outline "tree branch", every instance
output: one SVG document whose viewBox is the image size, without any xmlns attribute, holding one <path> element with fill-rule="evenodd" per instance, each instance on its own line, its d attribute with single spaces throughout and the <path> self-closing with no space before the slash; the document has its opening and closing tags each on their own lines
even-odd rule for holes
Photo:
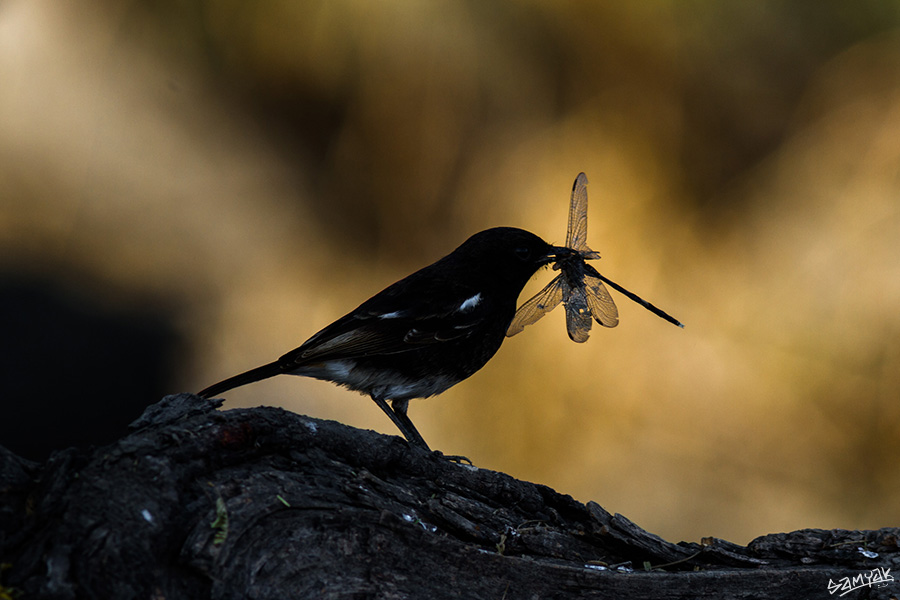
<svg viewBox="0 0 900 600">
<path fill-rule="evenodd" d="M 216 411 L 218 403 L 183 394 L 164 398 L 133 424 L 131 433 L 113 445 L 82 453 L 72 450 L 55 453 L 44 465 L 29 463 L 0 448 L 0 488 L 4 499 L 0 513 L 0 558 L 9 565 L 0 583 L 30 598 L 448 598 L 737 598 L 828 597 L 828 583 L 877 569 L 892 569 L 898 564 L 898 528 L 873 531 L 809 530 L 764 536 L 743 547 L 710 537 L 703 544 L 667 542 L 592 502 L 584 505 L 545 486 L 515 480 L 504 474 L 455 463 L 407 444 L 401 439 L 271 408 Z M 889 597 L 900 589 L 890 582 L 886 587 L 867 586 L 869 597 Z"/>
</svg>

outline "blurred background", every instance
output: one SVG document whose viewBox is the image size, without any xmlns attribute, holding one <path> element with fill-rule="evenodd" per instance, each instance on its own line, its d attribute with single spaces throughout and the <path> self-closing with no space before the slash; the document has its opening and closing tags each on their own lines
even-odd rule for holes
<svg viewBox="0 0 900 600">
<path fill-rule="evenodd" d="M 457 1 L 83 2 L 4 0 L 0 10 L 0 444 L 39 461 L 54 447 L 108 443 L 148 404 L 169 392 L 192 391 L 280 356 L 390 283 L 449 252 L 473 232 L 499 225 L 523 227 L 554 243 L 564 242 L 569 191 L 580 170 L 590 178 L 589 244 L 603 255 L 598 270 L 684 321 L 682 331 L 615 293 L 621 325 L 610 330 L 596 326 L 587 344 L 569 342 L 561 308 L 507 342 L 486 368 L 436 399 L 413 401 L 409 413 L 432 447 L 602 505 L 675 542 L 711 535 L 742 543 L 765 533 L 809 527 L 858 529 L 898 525 L 900 512 L 900 3 L 879 1 L 798 3 Z M 321 381 L 281 377 L 227 393 L 226 408 L 269 405 L 397 435 L 393 426 L 369 399 Z M 553 277 L 542 270 L 525 290 L 522 301 Z"/>
</svg>

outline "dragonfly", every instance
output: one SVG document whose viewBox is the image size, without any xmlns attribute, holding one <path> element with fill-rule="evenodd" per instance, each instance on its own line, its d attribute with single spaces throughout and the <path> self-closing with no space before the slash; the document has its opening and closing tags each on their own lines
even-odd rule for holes
<svg viewBox="0 0 900 600">
<path fill-rule="evenodd" d="M 683 324 L 667 313 L 602 275 L 586 261 L 600 258 L 600 254 L 587 246 L 587 176 L 581 172 L 574 181 L 570 203 L 565 247 L 555 246 L 553 250 L 555 256 L 553 269 L 561 271 L 550 283 L 518 309 L 507 331 L 507 336 L 511 337 L 521 332 L 525 326 L 535 323 L 561 303 L 565 305 L 567 333 L 571 340 L 580 343 L 588 341 L 593 319 L 605 327 L 612 328 L 618 324 L 618 311 L 614 301 L 604 283 L 646 308 L 658 316 L 682 328 Z"/>
</svg>

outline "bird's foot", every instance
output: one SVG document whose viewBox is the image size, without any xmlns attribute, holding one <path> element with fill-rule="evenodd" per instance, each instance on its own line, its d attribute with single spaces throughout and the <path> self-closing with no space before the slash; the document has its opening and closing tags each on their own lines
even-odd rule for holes
<svg viewBox="0 0 900 600">
<path fill-rule="evenodd" d="M 433 454 L 437 455 L 440 458 L 446 459 L 446 460 L 460 464 L 467 464 L 471 466 L 474 466 L 472 462 L 468 457 L 460 455 L 446 455 L 439 451 L 433 451 Z"/>
</svg>

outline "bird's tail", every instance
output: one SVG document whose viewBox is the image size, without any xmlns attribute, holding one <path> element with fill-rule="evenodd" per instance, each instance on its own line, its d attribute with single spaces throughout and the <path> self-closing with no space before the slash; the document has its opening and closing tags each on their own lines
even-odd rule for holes
<svg viewBox="0 0 900 600">
<path fill-rule="evenodd" d="M 228 390 L 251 383 L 275 376 L 284 372 L 282 368 L 282 362 L 275 361 L 234 376 L 212 385 L 199 392 L 198 395 L 204 398 L 208 398 L 216 396 Z"/>
</svg>

